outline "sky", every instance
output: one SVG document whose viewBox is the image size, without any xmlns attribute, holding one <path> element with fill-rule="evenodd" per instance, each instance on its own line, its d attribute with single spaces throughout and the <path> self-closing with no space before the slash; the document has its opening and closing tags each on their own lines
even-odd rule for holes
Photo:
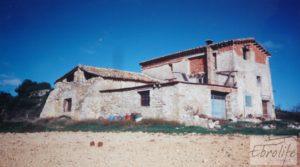
<svg viewBox="0 0 300 167">
<path fill-rule="evenodd" d="M 203 45 L 205 40 L 210 39 L 216 42 L 238 38 L 253 37 L 267 49 L 272 55 L 270 62 L 274 93 L 276 106 L 280 106 L 285 109 L 289 109 L 300 103 L 300 56 L 299 52 L 300 40 L 300 0 L 253 0 L 249 1 L 243 0 L 183 0 L 179 1 L 173 0 L 25 0 L 0 0 L 0 90 L 14 93 L 14 89 L 25 79 L 41 82 L 48 82 L 53 85 L 55 80 L 79 64 L 111 68 L 139 72 L 141 68 L 138 63 L 145 60 L 175 52 Z"/>
</svg>

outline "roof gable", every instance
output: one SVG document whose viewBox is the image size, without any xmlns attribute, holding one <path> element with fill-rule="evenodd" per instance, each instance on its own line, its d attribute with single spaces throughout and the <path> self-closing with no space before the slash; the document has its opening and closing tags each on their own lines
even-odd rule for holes
<svg viewBox="0 0 300 167">
<path fill-rule="evenodd" d="M 84 72 L 95 75 L 101 77 L 105 79 L 123 80 L 126 81 L 135 81 L 140 82 L 153 83 L 160 82 L 157 80 L 155 80 L 143 74 L 139 73 L 124 71 L 106 68 L 100 68 L 91 66 L 79 65 L 55 81 L 55 83 L 61 81 L 65 78 L 72 74 L 79 69 L 83 71 Z"/>
</svg>

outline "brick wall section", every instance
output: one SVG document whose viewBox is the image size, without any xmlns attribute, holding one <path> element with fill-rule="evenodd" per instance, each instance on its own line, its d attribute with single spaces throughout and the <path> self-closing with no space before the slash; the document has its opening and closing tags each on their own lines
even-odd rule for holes
<svg viewBox="0 0 300 167">
<path fill-rule="evenodd" d="M 218 51 L 221 52 L 231 51 L 233 47 L 231 46 L 227 46 L 225 47 L 219 48 Z"/>
<path fill-rule="evenodd" d="M 249 49 L 254 52 L 255 56 L 255 59 L 256 63 L 265 64 L 266 64 L 266 59 L 267 55 L 263 52 L 257 48 L 257 47 L 252 44 L 249 44 Z M 242 57 L 243 55 L 242 48 L 245 46 L 242 44 L 236 44 L 234 47 L 234 51 L 235 51 L 237 55 Z"/>
<path fill-rule="evenodd" d="M 251 44 L 249 44 L 249 46 L 250 50 L 254 52 L 255 54 L 255 61 L 258 63 L 262 64 L 266 64 L 266 57 L 269 56 L 257 48 L 255 45 Z M 224 52 L 232 50 L 234 50 L 237 55 L 241 57 L 243 57 L 242 47 L 243 49 L 244 45 L 242 44 L 236 44 L 233 46 L 229 46 L 223 47 L 218 49 L 219 52 Z"/>
<path fill-rule="evenodd" d="M 205 61 L 204 57 L 195 57 L 197 58 L 193 58 L 189 59 L 190 66 L 190 70 L 191 74 L 196 74 L 201 72 L 205 72 Z"/>
<path fill-rule="evenodd" d="M 259 50 L 258 48 L 253 45 L 252 44 L 250 48 L 254 51 L 256 56 L 255 59 L 257 63 L 266 64 L 266 59 L 267 55 Z"/>
</svg>

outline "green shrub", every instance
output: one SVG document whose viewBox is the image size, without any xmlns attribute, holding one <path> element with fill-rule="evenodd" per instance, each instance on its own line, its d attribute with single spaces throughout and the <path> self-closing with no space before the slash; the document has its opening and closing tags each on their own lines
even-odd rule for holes
<svg viewBox="0 0 300 167">
<path fill-rule="evenodd" d="M 196 126 L 186 126 L 182 125 L 175 121 L 167 121 L 159 119 L 145 119 L 142 121 L 137 123 L 132 121 L 121 121 L 109 122 L 106 120 L 89 120 L 77 121 L 70 119 L 67 117 L 61 117 L 59 118 L 53 118 L 39 119 L 33 122 L 24 121 L 14 122 L 4 122 L 0 123 L 0 132 L 33 132 L 56 131 L 70 131 L 74 132 L 79 131 L 104 132 L 123 132 L 128 131 L 133 132 L 170 133 L 183 134 L 188 133 L 211 134 L 234 134 L 257 135 L 298 135 L 300 132 L 300 130 L 287 128 L 287 125 L 291 122 L 281 121 L 272 121 L 264 122 L 260 124 L 256 124 L 247 122 L 243 122 L 229 123 L 222 125 L 220 129 L 207 129 L 202 127 Z M 277 127 L 275 129 L 265 130 L 261 127 L 266 125 L 274 125 Z"/>
</svg>

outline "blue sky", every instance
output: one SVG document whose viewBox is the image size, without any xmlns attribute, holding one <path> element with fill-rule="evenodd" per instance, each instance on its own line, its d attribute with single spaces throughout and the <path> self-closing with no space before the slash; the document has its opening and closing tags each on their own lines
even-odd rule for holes
<svg viewBox="0 0 300 167">
<path fill-rule="evenodd" d="M 59 77 L 78 64 L 82 64 L 103 67 L 115 68 L 132 71 L 140 71 L 139 62 L 159 56 L 178 51 L 203 45 L 206 39 L 217 41 L 248 37 L 254 37 L 271 52 L 271 68 L 276 105 L 288 109 L 300 103 L 300 93 L 299 89 L 300 83 L 300 56 L 299 52 L 300 40 L 300 1 L 294 0 L 253 0 L 249 1 L 237 0 L 225 0 L 199 1 L 185 0 L 180 1 L 170 0 L 73 0 L 0 0 L 0 90 L 13 92 L 14 88 L 23 80 L 27 78 L 39 82 L 44 81 L 52 83 Z"/>
</svg>

